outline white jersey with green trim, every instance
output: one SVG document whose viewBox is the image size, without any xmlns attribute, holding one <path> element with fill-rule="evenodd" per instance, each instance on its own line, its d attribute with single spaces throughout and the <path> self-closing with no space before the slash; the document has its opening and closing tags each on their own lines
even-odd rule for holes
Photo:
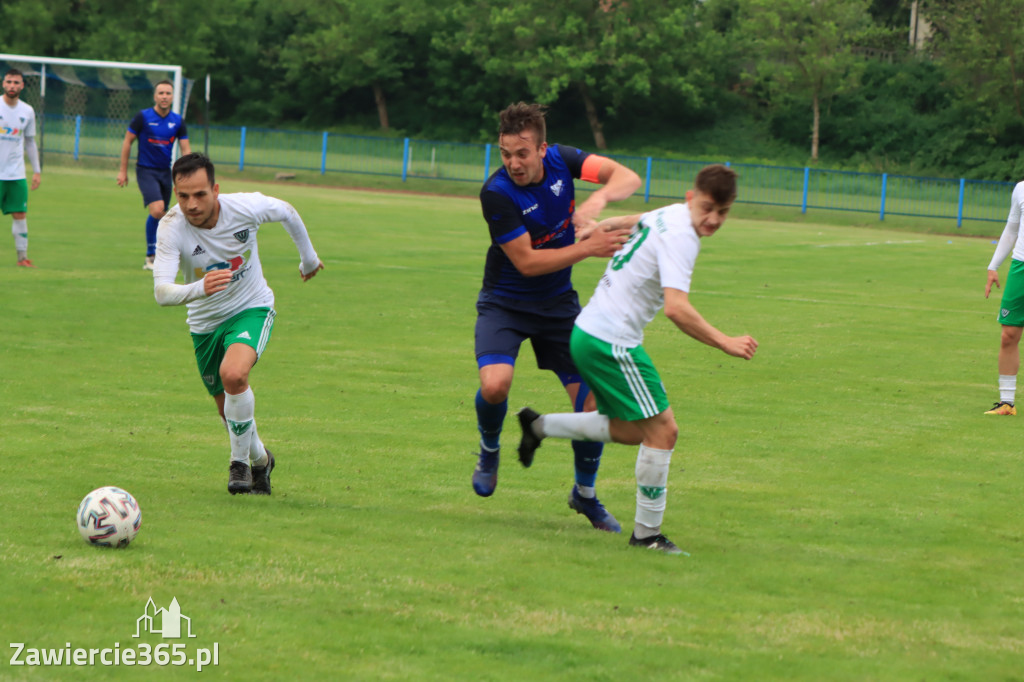
<svg viewBox="0 0 1024 682">
<path fill-rule="evenodd" d="M 4 99 L 0 96 L 0 180 L 19 180 L 26 179 L 25 158 L 25 138 L 35 138 L 35 117 L 34 108 L 19 99 L 13 107 L 8 106 Z"/>
<path fill-rule="evenodd" d="M 664 304 L 664 287 L 688 292 L 696 259 L 700 250 L 700 239 L 691 222 L 689 208 L 684 204 L 673 204 L 645 214 L 640 219 L 637 230 L 610 261 L 593 295 L 576 320 L 576 325 L 589 334 L 610 344 L 632 347 L 642 344 L 644 330 Z"/>
<path fill-rule="evenodd" d="M 1011 204 L 1006 224 L 994 254 L 988 267 L 989 270 L 998 270 L 1005 259 L 1012 252 L 1012 260 L 1024 261 L 1024 232 L 1020 229 L 1022 220 L 1024 220 L 1024 182 L 1020 182 L 1015 185 L 1011 198 Z"/>
<path fill-rule="evenodd" d="M 300 251 L 300 273 L 311 273 L 319 264 L 319 259 L 310 241 L 306 228 L 295 209 L 287 202 L 258 193 L 219 194 L 220 211 L 216 225 L 209 229 L 199 229 L 187 221 L 178 204 L 171 208 L 160 222 L 158 229 L 156 255 L 154 266 L 154 286 L 156 299 L 162 305 L 187 304 L 189 326 L 192 333 L 210 333 L 226 320 L 244 310 L 256 307 L 274 307 L 274 295 L 264 277 L 258 251 L 257 234 L 263 224 L 281 222 Z M 208 271 L 230 268 L 234 274 L 226 289 L 207 297 L 204 291 L 203 279 Z M 184 285 L 174 284 L 179 269 L 184 275 Z"/>
</svg>

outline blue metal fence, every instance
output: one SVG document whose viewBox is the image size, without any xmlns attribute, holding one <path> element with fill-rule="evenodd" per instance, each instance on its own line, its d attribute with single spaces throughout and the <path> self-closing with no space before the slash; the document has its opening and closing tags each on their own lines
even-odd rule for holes
<svg viewBox="0 0 1024 682">
<path fill-rule="evenodd" d="M 321 173 L 352 173 L 400 177 L 404 183 L 410 178 L 480 183 L 501 165 L 492 144 L 469 144 L 406 138 L 393 138 L 243 127 L 209 126 L 209 155 L 216 164 L 236 166 L 240 170 L 251 167 L 303 170 Z M 741 175 L 741 194 L 737 202 L 813 210 L 833 210 L 877 214 L 880 221 L 891 215 L 955 220 L 958 228 L 966 221 L 1005 222 L 1013 183 L 858 172 L 804 167 L 727 163 Z M 76 161 L 83 156 L 118 157 L 127 121 L 46 115 L 46 153 L 71 154 Z M 644 180 L 643 195 L 646 202 L 656 199 L 680 200 L 700 169 L 713 161 L 677 160 L 644 156 L 608 155 L 637 172 Z"/>
</svg>

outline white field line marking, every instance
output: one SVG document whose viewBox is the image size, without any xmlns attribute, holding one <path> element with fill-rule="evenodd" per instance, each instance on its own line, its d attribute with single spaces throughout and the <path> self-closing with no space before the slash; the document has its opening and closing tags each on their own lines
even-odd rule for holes
<svg viewBox="0 0 1024 682">
<path fill-rule="evenodd" d="M 811 245 L 817 248 L 850 247 L 885 245 L 898 245 L 922 243 L 926 240 L 922 240 L 892 240 L 851 244 L 817 244 Z"/>
</svg>

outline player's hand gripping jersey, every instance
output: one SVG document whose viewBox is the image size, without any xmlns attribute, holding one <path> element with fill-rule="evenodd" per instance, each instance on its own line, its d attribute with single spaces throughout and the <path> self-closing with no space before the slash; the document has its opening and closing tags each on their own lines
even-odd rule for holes
<svg viewBox="0 0 1024 682">
<path fill-rule="evenodd" d="M 292 238 L 300 253 L 300 272 L 306 275 L 318 266 L 319 259 L 311 243 L 305 226 L 294 208 L 286 202 L 258 193 L 219 194 L 220 211 L 217 224 L 212 229 L 200 229 L 190 224 L 176 204 L 159 223 L 154 271 L 155 297 L 162 306 L 187 303 L 189 327 L 192 333 L 206 333 L 215 329 L 220 323 L 245 309 L 257 307 L 273 307 L 274 296 L 264 277 L 258 253 L 257 234 L 262 224 L 280 222 Z M 202 279 L 208 271 L 229 268 L 234 274 L 227 289 L 206 297 Z M 173 283 L 179 270 L 184 274 L 184 286 Z"/>
<path fill-rule="evenodd" d="M 639 346 L 643 340 L 643 330 L 664 304 L 664 287 L 689 292 L 693 270 L 700 248 L 700 239 L 691 222 L 689 208 L 684 204 L 674 204 L 645 214 L 640 219 L 637 230 L 609 262 L 594 294 L 576 320 L 576 325 L 589 334 L 608 343 L 629 347 Z"/>
</svg>

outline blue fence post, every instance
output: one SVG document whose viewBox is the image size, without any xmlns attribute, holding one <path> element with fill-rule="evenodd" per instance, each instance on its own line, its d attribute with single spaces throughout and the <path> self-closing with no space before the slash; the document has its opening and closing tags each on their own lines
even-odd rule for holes
<svg viewBox="0 0 1024 682">
<path fill-rule="evenodd" d="M 965 187 L 965 179 L 961 178 L 960 180 L 958 205 L 957 216 L 957 229 L 961 228 L 962 224 L 964 203 Z"/>
<path fill-rule="evenodd" d="M 239 164 L 238 168 L 241 172 L 244 168 L 244 162 L 246 142 L 246 127 L 242 125 L 241 130 L 240 144 L 239 157 Z"/>
<path fill-rule="evenodd" d="M 810 170 L 809 167 L 805 167 L 804 170 L 803 196 L 802 199 L 801 212 L 806 214 L 808 202 L 809 182 L 809 174 Z"/>
<path fill-rule="evenodd" d="M 79 156 L 81 132 L 81 115 L 76 115 L 75 120 L 75 130 L 74 153 L 73 157 L 75 161 L 79 160 Z"/>
<path fill-rule="evenodd" d="M 485 168 L 484 179 L 486 181 L 490 174 L 489 169 L 491 153 L 491 144 L 487 143 L 485 146 L 485 155 L 484 164 Z"/>
<path fill-rule="evenodd" d="M 652 177 L 652 157 L 648 156 L 646 162 L 646 167 L 645 190 L 644 199 L 645 203 L 648 203 L 650 198 Z"/>
<path fill-rule="evenodd" d="M 324 130 L 322 140 L 322 147 L 321 170 L 320 169 L 321 175 L 324 175 L 326 171 L 327 156 L 328 142 L 328 132 Z"/>
<path fill-rule="evenodd" d="M 410 142 L 409 138 L 405 138 L 404 141 L 402 174 L 402 181 L 405 182 L 407 178 L 409 164 L 410 148 Z"/>
<path fill-rule="evenodd" d="M 882 179 L 881 192 L 879 220 L 884 222 L 887 191 L 887 173 L 882 173 Z"/>
</svg>

